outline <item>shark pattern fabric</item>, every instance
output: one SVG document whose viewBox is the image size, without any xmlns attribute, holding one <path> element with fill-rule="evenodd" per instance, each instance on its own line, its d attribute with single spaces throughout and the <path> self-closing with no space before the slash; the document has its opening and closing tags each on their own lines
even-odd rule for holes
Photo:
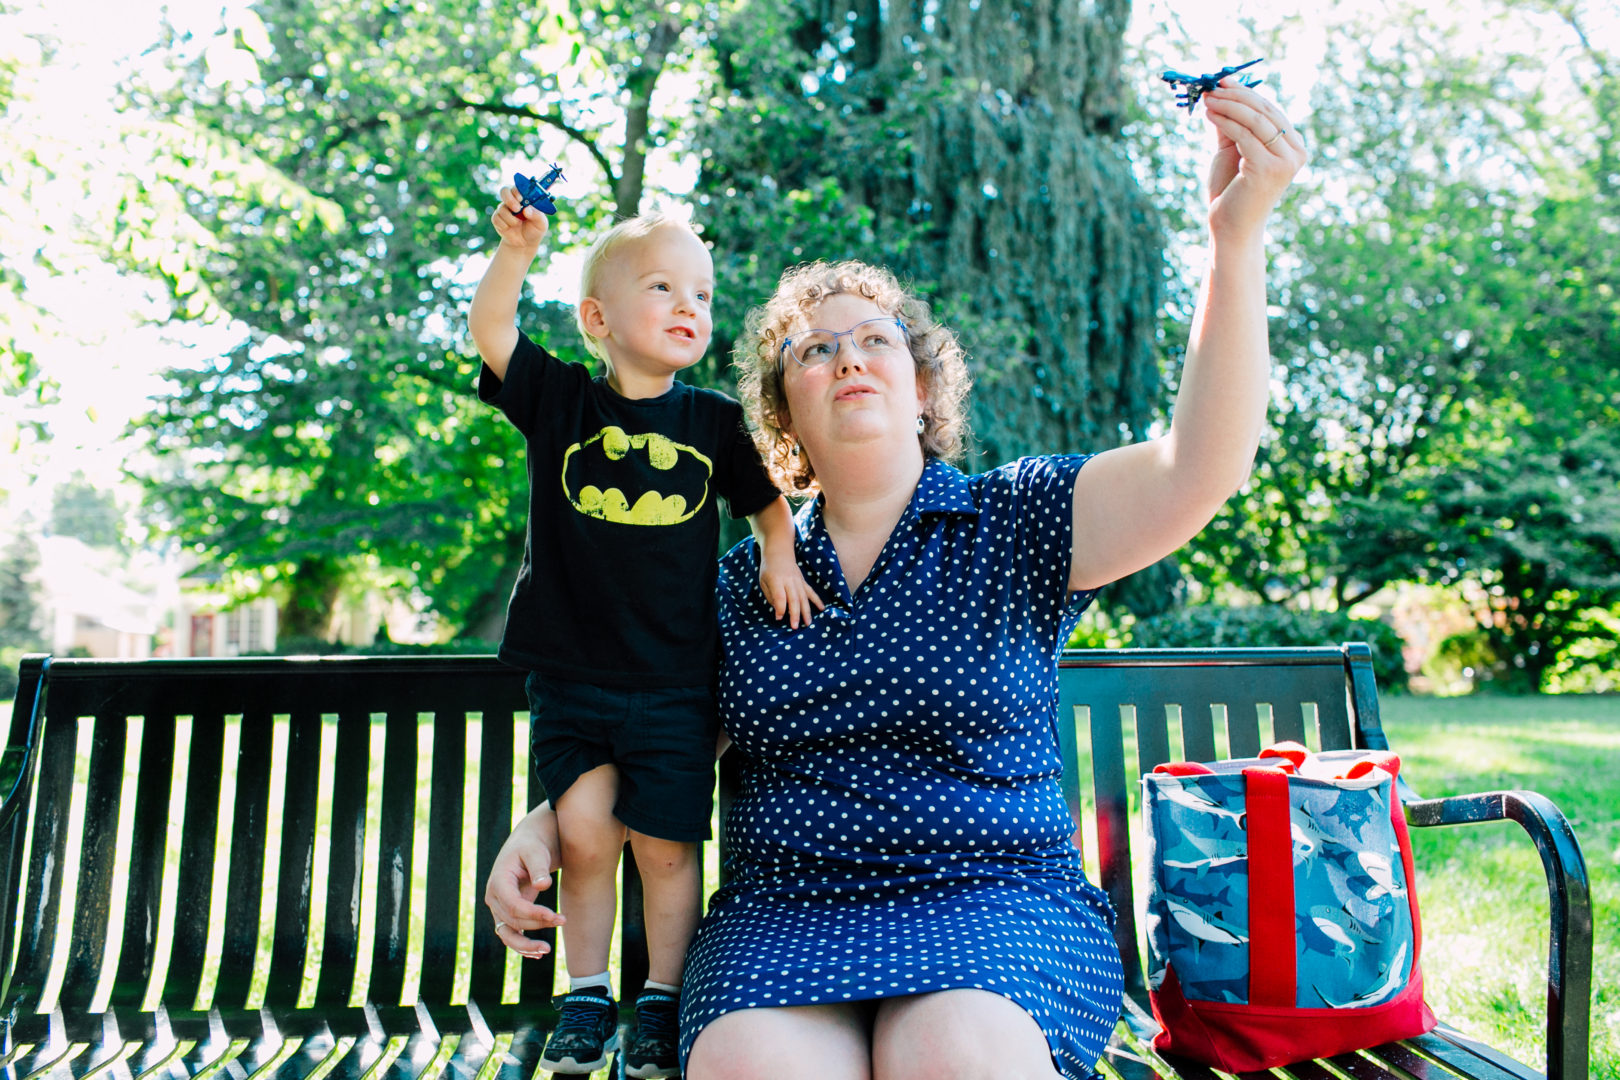
<svg viewBox="0 0 1620 1080">
<path fill-rule="evenodd" d="M 1296 743 L 1282 743 L 1251 759 L 1163 765 L 1143 777 L 1143 806 L 1151 871 L 1146 912 L 1150 994 L 1163 1030 L 1156 1045 L 1232 1071 L 1246 1071 L 1351 1050 L 1427 1031 L 1435 1021 L 1421 1001 L 1420 930 L 1405 823 L 1396 791 L 1399 758 L 1388 752 L 1341 751 L 1312 755 Z"/>
</svg>

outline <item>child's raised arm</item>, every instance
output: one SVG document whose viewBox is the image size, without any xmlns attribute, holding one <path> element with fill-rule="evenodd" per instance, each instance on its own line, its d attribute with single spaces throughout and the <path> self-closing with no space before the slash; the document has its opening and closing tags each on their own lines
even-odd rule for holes
<svg viewBox="0 0 1620 1080">
<path fill-rule="evenodd" d="M 748 518 L 760 551 L 760 587 L 780 620 L 786 612 L 792 628 L 797 629 L 801 623 L 808 625 L 812 615 L 812 604 L 816 610 L 824 610 L 825 604 L 804 579 L 797 564 L 795 546 L 796 532 L 786 499 L 780 495 L 771 503 Z"/>
<path fill-rule="evenodd" d="M 516 316 L 523 281 L 548 230 L 548 218 L 537 209 L 521 208 L 521 199 L 513 187 L 503 187 L 500 192 L 501 204 L 492 215 L 492 221 L 501 241 L 474 295 L 468 315 L 469 330 L 483 362 L 502 380 L 518 339 Z"/>
</svg>

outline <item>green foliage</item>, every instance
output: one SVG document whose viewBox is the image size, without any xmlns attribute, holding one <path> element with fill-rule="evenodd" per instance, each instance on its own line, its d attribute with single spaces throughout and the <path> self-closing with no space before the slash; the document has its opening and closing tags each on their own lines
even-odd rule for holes
<svg viewBox="0 0 1620 1080">
<path fill-rule="evenodd" d="M 369 645 L 351 645 L 341 642 L 332 642 L 320 636 L 279 636 L 273 652 L 252 655 L 356 655 L 379 656 L 447 655 L 493 655 L 498 649 L 499 641 L 471 638 L 458 638 L 449 642 L 430 644 L 407 644 L 381 640 Z"/>
<path fill-rule="evenodd" d="M 1620 484 L 1613 433 L 1620 422 L 1620 199 L 1613 180 L 1616 144 L 1611 101 L 1620 89 L 1615 61 L 1580 34 L 1577 8 L 1539 12 L 1488 4 L 1483 13 L 1501 47 L 1481 50 L 1444 31 L 1445 11 L 1414 6 L 1331 25 L 1326 49 L 1335 59 L 1316 88 L 1308 132 L 1318 184 L 1299 184 L 1278 216 L 1272 340 L 1283 384 L 1250 486 L 1190 548 L 1188 570 L 1210 592 L 1228 586 L 1276 602 L 1327 592 L 1344 608 L 1395 582 L 1473 583 L 1490 602 L 1478 615 L 1494 655 L 1494 673 L 1520 688 L 1539 688 L 1559 655 L 1596 632 L 1581 612 L 1620 600 L 1620 566 L 1613 541 Z M 1527 72 L 1569 72 L 1572 90 Z"/>
<path fill-rule="evenodd" d="M 38 246 L 41 237 L 54 231 L 58 225 L 43 218 L 34 205 L 40 188 L 53 177 L 49 148 L 55 140 L 28 121 L 28 94 L 31 76 L 55 58 L 49 44 L 23 32 L 24 18 L 15 4 L 0 2 L 0 37 L 6 44 L 0 51 L 0 236 L 7 240 L 0 252 L 0 396 L 43 403 L 49 399 L 54 386 L 41 377 L 37 359 L 28 340 L 44 321 L 37 305 L 28 297 L 25 272 L 48 269 Z M 0 454 L 27 467 L 20 453 L 26 444 L 44 440 L 43 425 L 16 410 L 0 410 Z M 4 495 L 25 470 L 9 471 L 0 483 L 0 495 Z"/>
<path fill-rule="evenodd" d="M 10 702 L 15 698 L 20 682 L 20 661 L 25 654 L 33 650 L 9 646 L 0 646 L 0 702 Z M 5 785 L 6 777 L 0 774 L 0 789 L 7 789 Z"/>
<path fill-rule="evenodd" d="M 19 530 L 0 553 L 0 647 L 29 651 L 44 651 L 45 641 L 39 584 L 37 578 L 40 562 L 38 548 L 32 536 Z"/>
<path fill-rule="evenodd" d="M 112 492 L 92 485 L 82 474 L 75 474 L 72 480 L 60 486 L 55 490 L 48 532 L 54 535 L 72 537 L 94 547 L 118 547 L 122 541 L 122 515 Z"/>
<path fill-rule="evenodd" d="M 1400 693 L 1408 687 L 1408 676 L 1403 663 L 1403 642 L 1393 627 L 1383 621 L 1353 618 L 1343 611 L 1301 611 L 1274 605 L 1235 607 L 1203 603 L 1134 622 L 1130 630 L 1127 645 L 1142 648 L 1166 648 L 1308 646 L 1355 641 L 1366 642 L 1372 650 L 1374 667 L 1381 689 Z"/>
<path fill-rule="evenodd" d="M 782 268 L 811 259 L 857 258 L 888 265 L 913 284 L 964 337 L 977 385 L 971 402 L 976 464 L 994 464 L 1022 453 L 1104 448 L 1144 433 L 1159 390 L 1151 336 L 1162 289 L 1162 232 L 1158 217 L 1135 183 L 1118 137 L 1123 105 L 1117 77 L 1127 5 L 1110 1 L 1083 9 L 1047 3 L 906 5 L 753 0 L 721 19 L 716 38 L 718 84 L 693 138 L 702 160 L 700 217 L 715 240 L 721 332 L 739 325 L 741 312 L 770 292 Z"/>
</svg>

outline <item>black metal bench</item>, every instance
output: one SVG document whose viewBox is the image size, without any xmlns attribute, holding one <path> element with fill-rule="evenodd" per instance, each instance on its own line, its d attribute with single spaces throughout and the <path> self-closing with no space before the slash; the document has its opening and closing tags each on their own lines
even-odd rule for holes
<svg viewBox="0 0 1620 1080">
<path fill-rule="evenodd" d="M 10 961 L 0 1001 L 1 1061 L 12 1080 L 52 1077 L 307 1077 L 531 1079 L 550 1022 L 551 963 L 508 960 L 478 899 L 497 848 L 526 804 L 526 711 L 521 674 L 485 657 L 99 661 L 26 659 L 1 776 L 0 962 Z M 1132 999 L 1103 1067 L 1123 1080 L 1216 1080 L 1211 1070 L 1153 1056 L 1134 911 L 1128 823 L 1137 772 L 1169 758 L 1251 754 L 1264 738 L 1296 738 L 1324 748 L 1384 745 L 1367 650 L 1354 645 L 1339 649 L 1073 652 L 1064 657 L 1061 709 L 1068 799 L 1081 821 L 1081 777 L 1091 776 L 1100 880 L 1114 899 Z M 1592 929 L 1583 862 L 1567 822 L 1544 798 L 1520 791 L 1409 804 L 1414 826 L 1512 818 L 1529 828 L 1547 866 L 1552 910 L 1547 1057 L 1552 1080 L 1585 1080 Z M 1298 1080 L 1438 1080 L 1450 1074 L 1500 1080 L 1539 1074 L 1447 1029 L 1418 1040 L 1288 1070 Z M 638 918 L 624 919 L 622 994 L 633 994 L 647 970 Z M 626 869 L 626 911 L 637 910 L 634 871 Z"/>
</svg>

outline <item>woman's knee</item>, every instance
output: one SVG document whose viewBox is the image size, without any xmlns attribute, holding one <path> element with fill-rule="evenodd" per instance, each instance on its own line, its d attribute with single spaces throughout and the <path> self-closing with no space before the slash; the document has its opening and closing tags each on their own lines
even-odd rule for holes
<svg viewBox="0 0 1620 1080">
<path fill-rule="evenodd" d="M 873 1029 L 873 1080 L 971 1080 L 992 1075 L 1013 1080 L 1058 1080 L 1047 1041 L 1036 1022 L 1021 1007 L 999 994 L 977 990 L 955 990 L 884 1001 Z"/>
<path fill-rule="evenodd" d="M 828 1005 L 793 1008 L 743 1009 L 722 1015 L 705 1027 L 695 1040 L 684 1075 L 689 1080 L 871 1080 L 869 1039 L 864 1021 L 852 1007 Z"/>
</svg>

